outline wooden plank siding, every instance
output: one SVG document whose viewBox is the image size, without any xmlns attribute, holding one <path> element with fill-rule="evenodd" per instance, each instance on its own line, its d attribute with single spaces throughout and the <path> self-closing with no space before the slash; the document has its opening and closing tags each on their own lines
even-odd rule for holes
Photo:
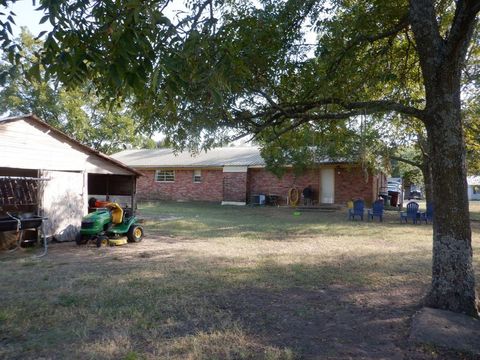
<svg viewBox="0 0 480 360">
<path fill-rule="evenodd" d="M 80 227 L 82 217 L 88 212 L 87 197 L 87 181 L 85 172 L 59 171 L 42 171 L 42 177 L 50 179 L 43 184 L 42 215 L 47 218 L 45 225 L 45 229 L 47 237 L 55 237 L 57 241 L 73 241 Z"/>
<path fill-rule="evenodd" d="M 1 158 L 0 163 L 2 167 L 18 168 L 23 169 L 32 169 L 32 166 L 37 169 L 68 171 L 85 171 L 89 173 L 108 174 L 115 174 L 132 175 L 127 170 L 110 162 L 92 154 L 87 153 L 77 145 L 65 140 L 53 133 L 48 129 L 41 126 L 33 121 L 27 118 L 15 121 L 0 123 L 0 150 Z"/>
</svg>

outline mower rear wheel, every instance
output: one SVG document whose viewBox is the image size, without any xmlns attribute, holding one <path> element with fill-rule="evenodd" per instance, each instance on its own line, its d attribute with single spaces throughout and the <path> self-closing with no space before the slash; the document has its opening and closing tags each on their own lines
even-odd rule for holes
<svg viewBox="0 0 480 360">
<path fill-rule="evenodd" d="M 142 227 L 138 225 L 132 225 L 129 230 L 127 234 L 128 241 L 131 242 L 139 242 L 143 239 L 144 233 L 144 231 Z"/>
</svg>

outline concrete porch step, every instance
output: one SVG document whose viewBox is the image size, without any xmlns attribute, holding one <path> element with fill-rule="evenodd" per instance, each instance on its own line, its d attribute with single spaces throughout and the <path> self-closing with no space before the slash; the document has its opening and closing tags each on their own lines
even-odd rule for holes
<svg viewBox="0 0 480 360">
<path fill-rule="evenodd" d="M 328 212 L 332 212 L 337 211 L 342 209 L 342 205 L 330 204 L 318 204 L 320 205 L 304 206 L 299 206 L 295 209 L 302 211 L 309 211 Z"/>
</svg>

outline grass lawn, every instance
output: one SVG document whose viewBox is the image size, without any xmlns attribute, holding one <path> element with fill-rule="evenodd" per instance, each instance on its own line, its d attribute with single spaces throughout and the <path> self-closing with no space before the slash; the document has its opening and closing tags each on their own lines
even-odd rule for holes
<svg viewBox="0 0 480 360">
<path fill-rule="evenodd" d="M 52 244 L 48 256 L 42 259 L 31 259 L 32 251 L 0 255 L 0 358 L 29 359 L 293 359 L 301 358 L 322 359 L 428 359 L 461 358 L 460 354 L 445 353 L 437 349 L 416 347 L 407 341 L 411 317 L 418 308 L 429 283 L 432 241 L 431 225 L 400 224 L 397 213 L 388 213 L 385 223 L 349 222 L 344 212 L 305 212 L 296 217 L 288 208 L 254 208 L 185 203 L 145 203 L 140 205 L 140 213 L 145 218 L 146 238 L 142 243 L 113 248 L 78 247 L 72 243 Z M 479 249 L 480 225 L 475 220 L 472 224 L 475 255 Z M 472 219 L 480 219 L 480 202 L 471 205 Z M 473 258 L 478 270 L 480 257 Z"/>
</svg>

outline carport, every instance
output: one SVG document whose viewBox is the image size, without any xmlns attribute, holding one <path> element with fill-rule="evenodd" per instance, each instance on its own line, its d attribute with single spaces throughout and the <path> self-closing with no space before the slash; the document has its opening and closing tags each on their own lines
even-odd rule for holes
<svg viewBox="0 0 480 360">
<path fill-rule="evenodd" d="M 15 198 L 19 192 L 7 194 L 0 189 L 0 198 L 5 197 L 11 198 L 11 204 L 0 203 L 0 216 L 12 211 L 19 213 L 32 212 L 49 219 L 45 221 L 44 227 L 47 238 L 54 238 L 59 241 L 74 240 L 80 226 L 82 217 L 88 212 L 88 199 L 93 196 L 118 202 L 123 206 L 135 208 L 135 193 L 136 179 L 141 173 L 110 157 L 82 144 L 44 122 L 32 114 L 23 116 L 0 119 L 0 175 L 5 178 L 24 177 L 40 179 L 37 196 L 38 201 L 34 204 L 23 204 Z"/>
</svg>

